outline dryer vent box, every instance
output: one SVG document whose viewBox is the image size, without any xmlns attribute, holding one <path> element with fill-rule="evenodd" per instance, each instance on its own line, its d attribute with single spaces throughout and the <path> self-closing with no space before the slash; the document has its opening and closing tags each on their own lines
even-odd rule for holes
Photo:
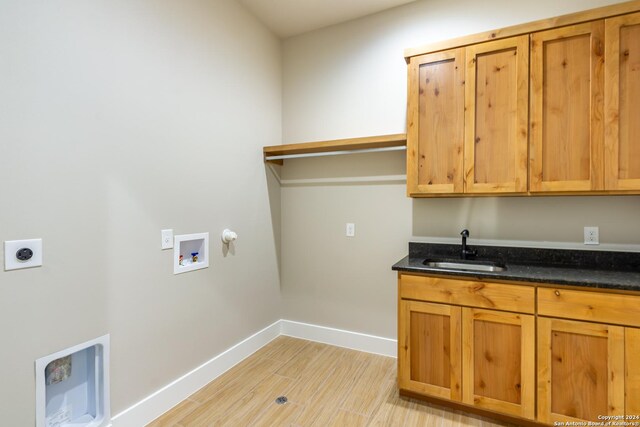
<svg viewBox="0 0 640 427">
<path fill-rule="evenodd" d="M 36 360 L 36 427 L 100 427 L 107 426 L 110 421 L 109 382 L 109 334 L 96 339 L 61 351 Z"/>
</svg>

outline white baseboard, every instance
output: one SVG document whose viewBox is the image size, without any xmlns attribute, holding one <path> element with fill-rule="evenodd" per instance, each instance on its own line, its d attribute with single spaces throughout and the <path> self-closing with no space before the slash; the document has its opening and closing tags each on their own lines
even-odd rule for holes
<svg viewBox="0 0 640 427">
<path fill-rule="evenodd" d="M 397 351 L 397 340 L 304 323 L 286 320 L 279 320 L 262 330 L 249 337 L 152 394 L 129 408 L 112 417 L 112 427 L 137 427 L 144 426 L 171 409 L 192 394 L 237 364 L 280 335 L 284 335 L 387 356 L 396 357 Z"/>
<path fill-rule="evenodd" d="M 179 378 L 127 409 L 112 417 L 112 427 L 139 427 L 144 426 L 172 408 L 195 392 L 280 335 L 280 319 L 264 329 L 249 337 Z"/>
<path fill-rule="evenodd" d="M 281 320 L 281 334 L 294 337 L 328 344 L 381 355 L 393 357 L 397 357 L 397 340 L 360 333 L 321 326 L 286 320 Z"/>
</svg>

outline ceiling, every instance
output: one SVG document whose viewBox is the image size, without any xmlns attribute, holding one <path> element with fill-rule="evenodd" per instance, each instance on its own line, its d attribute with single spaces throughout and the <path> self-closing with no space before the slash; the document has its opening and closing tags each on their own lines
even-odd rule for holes
<svg viewBox="0 0 640 427">
<path fill-rule="evenodd" d="M 279 37 L 284 38 L 343 22 L 378 12 L 404 4 L 412 2 L 416 0 L 273 0 L 238 0 L 250 10 L 269 28 Z"/>
</svg>

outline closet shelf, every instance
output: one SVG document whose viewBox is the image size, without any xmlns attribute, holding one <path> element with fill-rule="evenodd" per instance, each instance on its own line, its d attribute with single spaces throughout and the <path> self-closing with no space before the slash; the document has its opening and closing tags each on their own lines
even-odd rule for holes
<svg viewBox="0 0 640 427">
<path fill-rule="evenodd" d="M 282 164 L 284 159 L 304 157 L 310 157 L 334 155 L 369 152 L 401 150 L 406 149 L 406 134 L 395 134 L 389 135 L 365 137 L 293 144 L 270 146 L 263 147 L 264 162 Z"/>
</svg>

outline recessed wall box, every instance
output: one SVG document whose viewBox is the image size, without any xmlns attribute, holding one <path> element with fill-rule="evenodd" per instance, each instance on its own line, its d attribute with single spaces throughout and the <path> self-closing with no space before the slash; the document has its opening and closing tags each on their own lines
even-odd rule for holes
<svg viewBox="0 0 640 427">
<path fill-rule="evenodd" d="M 36 360 L 36 427 L 100 427 L 107 426 L 110 421 L 109 380 L 109 334 L 41 358 Z"/>
<path fill-rule="evenodd" d="M 209 232 L 205 233 L 200 233 L 184 235 L 176 235 L 174 238 L 174 274 L 178 274 L 205 268 L 209 267 Z"/>
</svg>

